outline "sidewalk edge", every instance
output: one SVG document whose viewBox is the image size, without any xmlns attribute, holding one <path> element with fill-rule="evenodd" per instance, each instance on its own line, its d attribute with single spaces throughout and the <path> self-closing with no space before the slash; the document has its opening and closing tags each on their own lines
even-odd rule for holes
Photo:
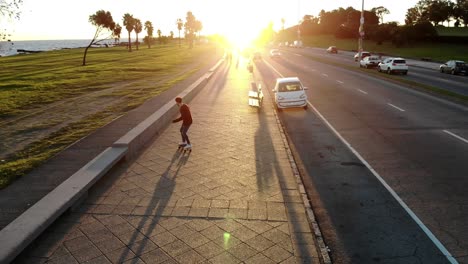
<svg viewBox="0 0 468 264">
<path fill-rule="evenodd" d="M 301 193 L 304 206 L 305 207 L 307 216 L 312 227 L 319 251 L 320 251 L 320 255 L 324 264 L 332 264 L 331 259 L 328 253 L 328 248 L 325 243 L 321 232 L 319 226 L 317 222 L 310 203 L 306 192 L 304 187 L 300 173 L 289 143 L 288 137 L 283 128 L 281 121 L 278 116 L 276 109 L 274 109 L 275 116 L 277 125 L 281 135 L 282 135 L 282 139 L 290 164 L 292 170 L 299 188 L 300 193 Z"/>
</svg>

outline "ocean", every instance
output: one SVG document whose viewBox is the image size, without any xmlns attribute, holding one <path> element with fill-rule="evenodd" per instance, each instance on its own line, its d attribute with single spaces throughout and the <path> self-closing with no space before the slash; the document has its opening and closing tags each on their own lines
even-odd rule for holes
<svg viewBox="0 0 468 264">
<path fill-rule="evenodd" d="M 89 44 L 90 40 L 80 39 L 82 40 L 45 40 L 23 41 L 0 41 L 0 56 L 8 56 L 15 55 L 21 53 L 17 50 L 36 51 L 46 51 L 63 49 L 70 48 L 78 48 L 85 47 Z M 107 40 L 99 43 L 102 44 L 107 43 L 110 44 L 114 44 L 113 40 Z"/>
</svg>

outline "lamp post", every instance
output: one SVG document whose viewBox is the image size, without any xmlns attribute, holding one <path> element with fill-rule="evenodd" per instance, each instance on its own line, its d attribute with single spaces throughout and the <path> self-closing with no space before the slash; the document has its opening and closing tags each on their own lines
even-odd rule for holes
<svg viewBox="0 0 468 264">
<path fill-rule="evenodd" d="M 364 34 L 365 36 L 364 27 L 364 0 L 362 0 L 362 4 L 360 21 L 359 34 L 359 40 L 358 45 L 359 45 L 358 49 L 359 54 L 358 59 L 359 57 L 359 62 L 362 58 L 363 44 Z"/>
</svg>

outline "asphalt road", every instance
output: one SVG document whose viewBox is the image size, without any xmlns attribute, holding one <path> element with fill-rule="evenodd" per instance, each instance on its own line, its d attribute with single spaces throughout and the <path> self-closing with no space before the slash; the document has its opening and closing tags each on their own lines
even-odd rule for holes
<svg viewBox="0 0 468 264">
<path fill-rule="evenodd" d="M 404 79 L 435 87 L 446 90 L 463 95 L 468 96 L 468 76 L 458 75 L 452 75 L 444 73 L 439 73 L 438 68 L 439 64 L 435 63 L 427 63 L 431 69 L 413 66 L 414 65 L 413 60 L 408 60 L 409 68 L 408 76 L 398 75 L 398 78 Z M 295 55 L 308 56 L 313 56 L 321 58 L 351 66 L 359 67 L 359 63 L 354 61 L 354 52 L 341 51 L 337 54 L 328 54 L 324 49 L 314 48 L 304 48 L 300 49 L 290 48 L 281 50 L 284 54 L 290 57 L 294 57 Z M 376 71 L 376 69 L 369 69 L 369 71 Z"/>
<path fill-rule="evenodd" d="M 302 164 L 301 169 L 305 184 L 334 263 L 450 263 L 443 253 L 453 255 L 452 263 L 468 263 L 468 173 L 468 109 L 386 81 L 312 60 L 306 56 L 285 56 L 272 60 L 257 61 L 256 72 L 261 74 L 268 90 L 273 87 L 275 78 L 280 76 L 298 76 L 309 89 L 308 94 L 311 105 L 308 110 L 293 109 L 280 112 L 280 117 L 295 149 L 295 153 Z M 343 143 L 327 124 L 328 122 L 347 143 Z"/>
</svg>

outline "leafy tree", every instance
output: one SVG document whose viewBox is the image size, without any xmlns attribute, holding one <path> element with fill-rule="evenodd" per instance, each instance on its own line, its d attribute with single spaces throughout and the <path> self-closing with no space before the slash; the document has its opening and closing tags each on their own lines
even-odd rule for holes
<svg viewBox="0 0 468 264">
<path fill-rule="evenodd" d="M 22 5 L 23 0 L 0 0 L 0 24 L 2 21 L 2 19 L 7 17 L 10 19 L 20 19 L 21 12 L 19 11 L 21 3 Z M 7 33 L 6 28 L 4 32 L 3 29 L 0 29 L 0 39 L 5 39 L 11 35 Z"/>
<path fill-rule="evenodd" d="M 113 31 L 113 35 L 114 37 L 115 43 L 120 43 L 120 37 L 122 29 L 122 27 L 117 23 Z"/>
<path fill-rule="evenodd" d="M 197 31 L 200 38 L 200 33 L 203 28 L 203 25 L 201 21 L 197 20 L 196 19 L 194 27 L 194 32 L 196 33 Z"/>
<path fill-rule="evenodd" d="M 113 31 L 115 27 L 115 23 L 110 12 L 102 10 L 98 10 L 95 14 L 89 16 L 89 22 L 96 27 L 96 30 L 94 35 L 88 46 L 85 49 L 82 66 L 86 66 L 86 57 L 88 49 L 94 44 L 100 43 L 99 42 L 109 38 L 113 35 Z M 110 35 L 109 35 L 105 38 L 101 38 L 103 33 L 106 31 L 110 31 Z"/>
<path fill-rule="evenodd" d="M 179 34 L 179 48 L 181 44 L 180 31 L 181 31 L 183 26 L 183 22 L 182 19 L 178 18 L 180 19 L 177 19 L 177 22 L 176 22 Z"/>
<path fill-rule="evenodd" d="M 193 48 L 193 41 L 194 35 L 196 31 L 196 19 L 192 12 L 190 11 L 187 12 L 187 13 L 185 25 L 186 35 L 187 40 L 188 38 L 189 44 L 189 48 Z"/>
<path fill-rule="evenodd" d="M 151 48 L 151 41 L 153 34 L 154 28 L 151 22 L 150 21 L 146 21 L 144 26 L 146 31 L 147 31 L 147 40 L 148 48 Z"/>
<path fill-rule="evenodd" d="M 135 22 L 134 22 L 135 20 L 133 16 L 131 14 L 127 13 L 125 13 L 123 19 L 123 23 L 128 32 L 128 42 L 129 52 L 133 51 L 132 50 L 131 45 L 131 37 L 130 33 L 133 31 Z"/>
<path fill-rule="evenodd" d="M 143 28 L 142 24 L 140 20 L 141 19 L 134 19 L 134 28 L 136 35 L 136 48 L 138 51 L 139 43 L 138 38 L 138 34 L 142 32 Z"/>
<path fill-rule="evenodd" d="M 458 18 L 462 20 L 463 20 L 465 27 L 468 27 L 468 0 L 457 0 L 457 4 L 456 4 L 454 9 L 456 10 L 455 13 L 457 17 Z"/>
<path fill-rule="evenodd" d="M 319 18 L 312 15 L 304 15 L 303 19 L 300 25 L 300 31 L 302 35 L 309 35 L 318 34 L 319 32 Z"/>
<path fill-rule="evenodd" d="M 373 8 L 372 7 L 371 12 L 372 12 L 376 14 L 380 19 L 380 23 L 383 24 L 383 16 L 387 14 L 390 14 L 390 11 L 386 8 L 382 6 L 377 7 Z"/>
<path fill-rule="evenodd" d="M 422 16 L 422 10 L 416 6 L 415 6 L 408 9 L 406 14 L 405 17 L 405 24 L 408 25 L 412 25 L 416 23 L 421 20 Z"/>
<path fill-rule="evenodd" d="M 284 27 L 285 23 L 285 19 L 283 18 L 281 18 L 282 30 L 286 29 Z"/>
<path fill-rule="evenodd" d="M 452 3 L 447 0 L 437 0 L 433 1 L 430 1 L 425 7 L 425 13 L 423 14 L 427 15 L 428 20 L 432 22 L 436 25 L 440 23 L 441 22 L 447 21 L 453 12 L 453 8 L 451 4 Z"/>
</svg>

